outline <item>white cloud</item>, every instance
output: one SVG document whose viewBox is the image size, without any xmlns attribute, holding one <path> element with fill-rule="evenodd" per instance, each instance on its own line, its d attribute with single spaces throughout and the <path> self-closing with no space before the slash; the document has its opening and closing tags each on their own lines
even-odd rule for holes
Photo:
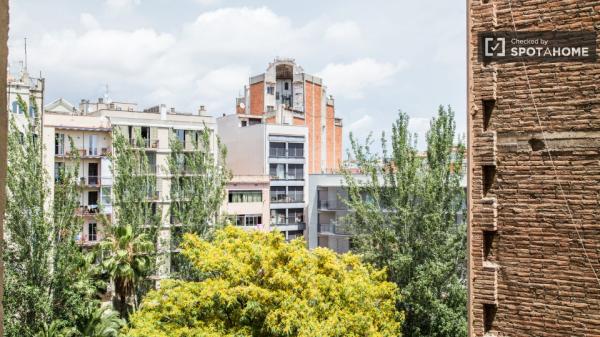
<svg viewBox="0 0 600 337">
<path fill-rule="evenodd" d="M 204 100 L 204 104 L 210 105 L 212 110 L 216 112 L 222 112 L 231 110 L 234 105 L 234 98 L 237 97 L 238 92 L 248 81 L 250 74 L 250 70 L 247 66 L 230 65 L 210 71 L 197 81 L 198 96 Z"/>
<path fill-rule="evenodd" d="M 360 28 L 356 22 L 350 21 L 345 21 L 331 24 L 325 31 L 325 38 L 331 40 L 335 42 L 346 42 L 357 43 L 361 38 L 361 32 Z"/>
<path fill-rule="evenodd" d="M 355 132 L 362 133 L 361 131 L 364 131 L 370 129 L 372 125 L 373 119 L 370 115 L 365 115 L 353 122 L 346 127 L 347 131 L 355 133 Z"/>
<path fill-rule="evenodd" d="M 105 4 L 110 9 L 108 10 L 119 12 L 132 9 L 134 7 L 140 4 L 142 0 L 106 0 Z"/>
<path fill-rule="evenodd" d="M 84 28 L 84 29 L 89 30 L 91 30 L 98 29 L 100 26 L 98 22 L 95 17 L 91 14 L 87 13 L 81 13 L 80 16 L 80 22 Z"/>
<path fill-rule="evenodd" d="M 382 86 L 388 84 L 392 77 L 407 65 L 402 61 L 395 63 L 379 62 L 371 58 L 363 58 L 347 64 L 339 64 L 337 63 L 329 64 L 320 72 L 319 76 L 322 77 L 330 90 L 335 95 L 340 95 L 347 98 L 356 99 L 363 98 L 365 89 L 375 86 Z"/>
<path fill-rule="evenodd" d="M 220 0 L 196 0 L 194 1 L 202 5 L 206 6 L 213 5 L 217 4 L 221 2 Z"/>
</svg>

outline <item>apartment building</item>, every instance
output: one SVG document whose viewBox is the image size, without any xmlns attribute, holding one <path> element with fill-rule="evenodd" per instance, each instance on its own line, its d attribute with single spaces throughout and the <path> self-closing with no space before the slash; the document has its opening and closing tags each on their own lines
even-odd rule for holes
<svg viewBox="0 0 600 337">
<path fill-rule="evenodd" d="M 268 175 L 234 175 L 226 188 L 226 197 L 223 204 L 221 214 L 229 219 L 230 224 L 247 229 L 269 230 L 270 204 L 270 180 Z"/>
<path fill-rule="evenodd" d="M 305 225 L 306 190 L 308 179 L 307 165 L 308 133 L 308 128 L 302 125 L 256 123 L 250 124 L 245 117 L 235 114 L 221 117 L 217 119 L 219 137 L 228 150 L 227 163 L 234 176 L 269 176 L 269 225 L 272 230 L 278 230 L 285 234 L 287 239 L 292 239 L 304 235 Z"/>
<path fill-rule="evenodd" d="M 251 77 L 242 97 L 238 97 L 236 103 L 236 112 L 243 125 L 250 125 L 262 123 L 280 125 L 285 124 L 302 126 L 306 127 L 308 135 L 305 141 L 308 145 L 306 155 L 306 169 L 309 174 L 318 173 L 337 172 L 342 161 L 342 119 L 335 116 L 335 110 L 334 99 L 327 95 L 326 87 L 321 78 L 308 74 L 292 59 L 278 58 L 268 65 L 267 69 L 264 73 Z"/>
<path fill-rule="evenodd" d="M 339 253 L 345 253 L 349 251 L 351 239 L 350 234 L 347 228 L 343 223 L 343 218 L 349 214 L 349 210 L 344 201 L 347 197 L 347 191 L 344 187 L 344 177 L 340 174 L 309 174 L 308 200 L 309 200 L 307 211 L 308 217 L 308 244 L 310 249 L 318 247 L 323 247 L 328 248 Z"/>
<path fill-rule="evenodd" d="M 192 140 L 197 132 L 204 130 L 205 126 L 212 130 L 211 151 L 216 154 L 215 148 L 216 140 L 216 124 L 214 118 L 207 115 L 203 107 L 194 113 L 178 112 L 163 105 L 140 110 L 135 103 L 111 102 L 101 98 L 95 103 L 83 99 L 77 108 L 65 100 L 60 99 L 48 105 L 44 115 L 43 140 L 47 150 L 43 158 L 48 171 L 54 173 L 50 185 L 52 189 L 56 174 L 63 165 L 73 165 L 72 151 L 69 139 L 72 139 L 80 158 L 79 171 L 82 190 L 80 211 L 77 213 L 84 218 L 84 223 L 79 241 L 84 245 L 93 245 L 103 238 L 102 224 L 98 223 L 98 215 L 101 211 L 111 219 L 113 215 L 111 206 L 113 177 L 109 155 L 113 152 L 112 144 L 113 134 L 117 130 L 133 143 L 135 135 L 139 134 L 142 138 L 142 146 L 146 152 L 151 173 L 156 176 L 156 186 L 149 194 L 149 200 L 152 204 L 152 209 L 160 215 L 161 223 L 159 246 L 166 257 L 171 250 L 170 242 L 181 224 L 175 223 L 169 213 L 171 177 L 167 170 L 170 152 L 169 137 L 177 137 L 183 142 L 185 151 L 193 151 Z M 169 257 L 160 263 L 159 276 L 167 275 L 171 269 Z"/>
<path fill-rule="evenodd" d="M 468 65 L 469 213 L 469 336 L 600 336 L 600 215 L 599 211 L 600 153 L 600 105 L 598 101 L 598 79 L 600 72 L 597 61 L 534 59 L 526 57 L 511 61 L 484 60 L 479 53 L 482 33 L 509 31 L 512 37 L 524 36 L 525 32 L 560 31 L 597 32 L 600 17 L 598 3 L 593 1 L 557 0 L 486 1 L 468 0 Z M 570 47 L 582 40 L 571 34 Z M 549 34 L 549 45 L 554 46 L 554 34 Z M 507 47 L 511 40 L 505 39 Z M 590 53 L 596 54 L 596 47 Z"/>
<path fill-rule="evenodd" d="M 19 74 L 13 75 L 9 73 L 7 77 L 7 95 L 8 111 L 11 113 L 10 116 L 14 117 L 18 127 L 23 128 L 27 120 L 27 116 L 32 117 L 41 113 L 44 102 L 44 92 L 45 78 L 35 78 L 30 76 L 25 67 L 19 72 Z M 26 104 L 25 111 L 18 103 L 18 97 L 20 96 Z"/>
</svg>

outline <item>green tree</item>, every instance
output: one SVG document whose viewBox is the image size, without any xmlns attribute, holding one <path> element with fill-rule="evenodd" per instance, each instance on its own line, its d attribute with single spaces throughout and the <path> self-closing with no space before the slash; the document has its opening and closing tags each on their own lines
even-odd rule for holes
<svg viewBox="0 0 600 337">
<path fill-rule="evenodd" d="M 159 290 L 150 292 L 144 300 L 140 310 L 132 315 L 131 328 L 127 333 L 131 337 L 143 336 L 168 337 L 188 336 L 398 336 L 403 317 L 396 311 L 397 287 L 392 283 L 386 281 L 386 272 L 363 264 L 357 256 L 350 254 L 340 256 L 327 249 L 319 248 L 309 252 L 301 239 L 286 243 L 281 233 L 247 232 L 231 226 L 217 231 L 213 243 L 187 233 L 182 244 L 183 253 L 198 270 L 210 276 L 201 282 L 192 281 L 170 280 L 163 281 Z"/>
<path fill-rule="evenodd" d="M 462 142 L 455 146 L 455 126 L 453 110 L 440 107 L 437 116 L 432 119 L 427 136 L 427 153 L 425 157 L 420 156 L 416 148 L 416 137 L 408 132 L 409 116 L 400 112 L 398 120 L 393 124 L 389 148 L 387 137 L 382 136 L 382 155 L 375 154 L 370 150 L 371 140 L 362 146 L 351 136 L 351 154 L 356 160 L 357 167 L 369 178 L 362 183 L 346 169 L 345 182 L 348 188 L 347 204 L 354 212 L 346 220 L 353 234 L 353 250 L 375 266 L 389 269 L 389 280 L 398 285 L 403 295 L 397 306 L 407 314 L 403 330 L 405 336 L 466 336 L 466 228 L 464 223 L 457 224 L 457 214 L 464 205 L 464 191 L 460 184 L 464 154 Z"/>
<path fill-rule="evenodd" d="M 138 286 L 142 280 L 149 276 L 152 266 L 150 254 L 154 251 L 154 244 L 145 233 L 135 233 L 132 225 L 122 225 L 115 226 L 108 226 L 107 237 L 100 243 L 99 248 L 103 256 L 102 268 L 108 275 L 114 286 L 114 290 L 118 300 L 118 307 L 122 317 L 126 317 L 128 312 L 128 300 L 133 298 L 133 308 L 137 307 L 136 291 Z"/>
<path fill-rule="evenodd" d="M 212 130 L 205 126 L 203 130 L 196 130 L 178 131 L 184 132 L 185 140 L 181 141 L 174 132 L 169 141 L 171 152 L 167 162 L 167 171 L 171 174 L 170 205 L 170 211 L 173 225 L 176 226 L 171 233 L 173 243 L 177 244 L 183 233 L 192 233 L 204 238 L 208 238 L 214 229 L 220 227 L 219 218 L 219 211 L 225 196 L 225 187 L 230 179 L 231 175 L 225 164 L 226 148 L 214 134 Z M 186 279 L 198 279 L 199 275 L 187 261 L 178 254 L 171 254 L 171 264 L 178 265 L 174 277 Z"/>
<path fill-rule="evenodd" d="M 47 186 L 49 176 L 42 163 L 43 145 L 39 136 L 41 132 L 39 114 L 32 117 L 26 115 L 27 121 L 20 127 L 12 117 L 9 131 L 6 227 L 5 258 L 6 271 L 5 290 L 5 336 L 29 336 L 38 331 L 51 321 L 58 327 L 66 322 L 77 320 L 82 310 L 97 305 L 97 291 L 93 269 L 81 269 L 89 259 L 76 243 L 75 236 L 81 229 L 81 220 L 73 214 L 78 205 L 79 189 L 76 182 L 78 175 L 77 164 L 59 171 L 54 191 L 54 199 L 50 202 L 50 192 Z M 18 102 L 22 111 L 28 111 L 26 104 L 19 95 Z M 76 156 L 75 147 L 70 139 L 73 151 L 71 155 Z M 28 103 L 37 110 L 34 99 Z"/>
</svg>

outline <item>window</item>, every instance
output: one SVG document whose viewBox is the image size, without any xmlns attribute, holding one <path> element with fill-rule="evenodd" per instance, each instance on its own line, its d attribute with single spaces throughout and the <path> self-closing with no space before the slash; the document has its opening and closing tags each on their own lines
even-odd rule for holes
<svg viewBox="0 0 600 337">
<path fill-rule="evenodd" d="M 55 162 L 54 167 L 54 172 L 55 182 L 60 182 L 64 174 L 65 164 L 64 162 Z"/>
<path fill-rule="evenodd" d="M 268 86 L 267 89 L 267 94 L 273 95 L 274 93 L 274 87 L 272 86 Z"/>
<path fill-rule="evenodd" d="M 484 198 L 486 196 L 492 187 L 495 179 L 496 171 L 496 167 L 492 165 L 484 165 L 483 167 L 482 165 L 483 194 Z"/>
<path fill-rule="evenodd" d="M 286 210 L 284 209 L 274 209 L 272 210 L 271 211 L 271 223 L 277 225 L 283 225 L 287 224 L 286 217 Z"/>
<path fill-rule="evenodd" d="M 35 117 L 36 115 L 36 109 L 34 105 L 32 103 L 29 107 L 29 113 L 30 117 Z"/>
<path fill-rule="evenodd" d="M 65 135 L 60 133 L 56 133 L 55 136 L 55 154 L 58 155 L 64 155 L 65 153 Z"/>
<path fill-rule="evenodd" d="M 180 142 L 184 144 L 185 142 L 185 132 L 184 130 L 176 129 L 174 131 L 176 139 L 180 141 Z"/>
<path fill-rule="evenodd" d="M 304 178 L 303 169 L 303 165 L 301 164 L 289 164 L 288 169 L 288 179 L 298 180 L 302 180 Z"/>
<path fill-rule="evenodd" d="M 96 135 L 89 135 L 88 138 L 88 155 L 93 156 L 97 156 L 98 154 L 98 147 L 97 149 L 98 143 L 98 136 Z"/>
<path fill-rule="evenodd" d="M 291 203 L 292 202 L 303 202 L 304 196 L 304 188 L 301 186 L 291 186 L 289 187 L 288 188 L 288 197 Z"/>
<path fill-rule="evenodd" d="M 304 148 L 304 144 L 302 143 L 289 143 L 288 146 L 288 156 L 291 157 L 303 157 L 304 155 L 304 151 L 303 153 Z"/>
<path fill-rule="evenodd" d="M 285 147 L 285 143 L 279 142 L 270 142 L 270 157 L 285 157 L 286 150 Z"/>
<path fill-rule="evenodd" d="M 229 202 L 232 203 L 245 203 L 258 202 L 262 202 L 262 192 L 260 191 L 230 191 L 228 197 Z"/>
<path fill-rule="evenodd" d="M 97 241 L 97 224 L 95 223 L 88 223 L 88 240 L 93 242 Z"/>
<path fill-rule="evenodd" d="M 12 112 L 14 113 L 18 113 L 20 108 L 19 107 L 18 103 L 17 101 L 13 101 L 12 106 Z"/>
<path fill-rule="evenodd" d="M 289 90 L 289 84 L 290 83 L 286 82 L 284 84 L 284 90 Z"/>
<path fill-rule="evenodd" d="M 96 207 L 98 202 L 98 191 L 89 191 L 88 194 L 88 206 L 91 206 Z"/>
<path fill-rule="evenodd" d="M 111 187 L 105 186 L 101 188 L 101 196 L 102 204 L 105 205 L 110 205 L 111 203 Z"/>
<path fill-rule="evenodd" d="M 285 179 L 285 164 L 270 164 L 270 175 L 272 179 L 279 180 Z"/>
<path fill-rule="evenodd" d="M 286 198 L 286 187 L 284 186 L 272 186 L 270 190 L 271 202 L 277 203 L 280 202 L 285 202 Z"/>
<path fill-rule="evenodd" d="M 288 221 L 290 224 L 303 223 L 303 209 L 289 209 L 288 212 Z"/>
<path fill-rule="evenodd" d="M 254 226 L 261 225 L 262 223 L 262 216 L 260 215 L 238 215 L 236 218 L 236 225 L 239 226 Z"/>
<path fill-rule="evenodd" d="M 268 105 L 267 108 L 267 112 L 273 112 L 275 111 L 274 106 Z"/>
</svg>

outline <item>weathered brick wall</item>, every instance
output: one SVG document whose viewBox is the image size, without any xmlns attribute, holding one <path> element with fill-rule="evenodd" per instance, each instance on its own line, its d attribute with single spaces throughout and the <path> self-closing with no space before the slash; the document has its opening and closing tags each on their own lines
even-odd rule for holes
<svg viewBox="0 0 600 337">
<path fill-rule="evenodd" d="M 469 40 L 469 201 L 470 205 L 469 248 L 469 327 L 471 336 L 495 335 L 506 336 L 600 336 L 600 285 L 592 270 L 600 271 L 600 67 L 598 63 L 550 63 L 528 62 L 526 71 L 522 63 L 484 64 L 477 61 L 477 33 L 485 31 L 504 31 L 513 29 L 509 0 L 468 0 Z M 600 1 L 552 0 L 512 0 L 512 12 L 518 30 L 600 30 Z M 539 119 L 531 96 L 526 73 L 536 102 Z M 486 124 L 485 110 L 491 113 Z M 583 240 L 579 240 L 577 228 Z"/>
<path fill-rule="evenodd" d="M 250 85 L 250 114 L 255 115 L 263 115 L 265 111 L 264 101 L 265 89 L 265 82 L 259 82 Z"/>
</svg>

